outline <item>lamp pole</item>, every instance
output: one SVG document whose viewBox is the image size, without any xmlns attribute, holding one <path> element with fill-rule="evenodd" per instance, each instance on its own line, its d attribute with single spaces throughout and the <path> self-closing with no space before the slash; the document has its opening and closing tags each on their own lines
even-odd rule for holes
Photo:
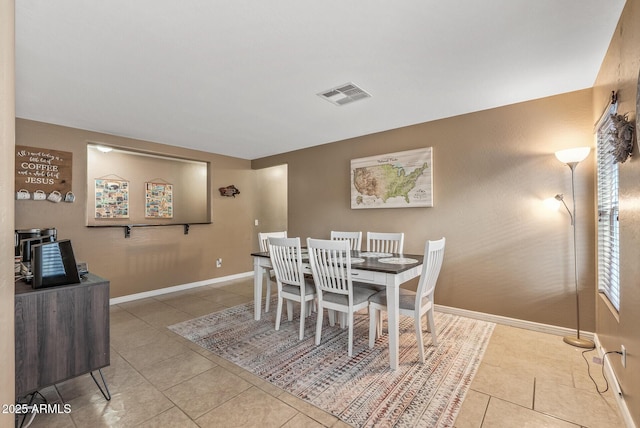
<svg viewBox="0 0 640 428">
<path fill-rule="evenodd" d="M 595 346 L 594 342 L 580 337 L 580 316 L 579 293 L 579 283 L 578 264 L 577 251 L 576 212 L 575 184 L 574 179 L 575 173 L 575 169 L 579 162 L 566 162 L 567 166 L 571 169 L 572 202 L 571 222 L 573 230 L 573 242 L 574 264 L 574 274 L 576 303 L 576 336 L 564 336 L 563 341 L 573 346 L 590 349 L 594 348 Z"/>
</svg>

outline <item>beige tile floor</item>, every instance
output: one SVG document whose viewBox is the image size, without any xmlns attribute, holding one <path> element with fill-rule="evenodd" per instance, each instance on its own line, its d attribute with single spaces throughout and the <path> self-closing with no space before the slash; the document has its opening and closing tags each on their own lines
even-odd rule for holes
<svg viewBox="0 0 640 428">
<path fill-rule="evenodd" d="M 221 286 L 209 286 L 111 306 L 111 365 L 103 370 L 112 394 L 112 400 L 107 403 L 88 375 L 43 390 L 50 403 L 68 403 L 71 407 L 71 414 L 41 414 L 34 419 L 32 427 L 269 427 L 343 427 L 348 426 L 335 417 L 277 388 L 171 332 L 165 326 L 250 301 L 253 295 L 253 283 L 251 278 L 227 282 Z M 456 423 L 457 428 L 480 427 L 624 427 L 611 392 L 599 396 L 587 375 L 586 364 L 577 349 L 563 343 L 560 337 L 497 325 L 477 374 L 466 397 Z M 599 366 L 591 365 L 594 378 L 604 385 Z"/>
</svg>

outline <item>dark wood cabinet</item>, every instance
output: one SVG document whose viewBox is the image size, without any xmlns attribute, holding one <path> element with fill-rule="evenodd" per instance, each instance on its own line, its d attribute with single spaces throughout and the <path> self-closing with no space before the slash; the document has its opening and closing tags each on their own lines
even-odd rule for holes
<svg viewBox="0 0 640 428">
<path fill-rule="evenodd" d="M 16 283 L 15 300 L 15 350 L 16 396 L 20 397 L 35 391 L 80 375 L 88 373 L 109 365 L 110 360 L 109 309 L 109 281 L 90 273 L 81 283 L 64 286 L 34 290 L 30 285 L 20 281 Z"/>
</svg>

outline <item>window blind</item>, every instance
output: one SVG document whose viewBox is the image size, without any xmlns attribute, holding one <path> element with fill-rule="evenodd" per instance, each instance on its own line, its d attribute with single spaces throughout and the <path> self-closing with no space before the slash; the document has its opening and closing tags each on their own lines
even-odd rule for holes
<svg viewBox="0 0 640 428">
<path fill-rule="evenodd" d="M 619 311 L 620 301 L 619 272 L 619 201 L 618 164 L 614 162 L 611 131 L 614 129 L 611 115 L 616 113 L 618 104 L 612 103 L 596 126 L 597 131 L 597 178 L 598 212 L 598 289 L 608 298 L 615 309 Z"/>
</svg>

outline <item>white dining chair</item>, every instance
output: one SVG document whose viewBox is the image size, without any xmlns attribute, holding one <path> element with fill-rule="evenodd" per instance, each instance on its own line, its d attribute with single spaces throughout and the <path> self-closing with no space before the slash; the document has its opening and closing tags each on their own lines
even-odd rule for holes
<svg viewBox="0 0 640 428">
<path fill-rule="evenodd" d="M 268 232 L 258 233 L 259 246 L 261 252 L 268 252 L 268 238 L 272 237 L 277 238 L 287 238 L 287 231 L 279 231 L 277 232 Z M 272 282 L 271 279 L 272 275 L 275 275 L 274 271 L 272 270 L 265 273 L 266 279 L 266 291 L 265 308 L 265 312 L 269 312 L 270 307 L 271 293 L 271 286 Z"/>
<path fill-rule="evenodd" d="M 300 314 L 299 341 L 304 338 L 305 319 L 311 312 L 311 303 L 315 298 L 316 294 L 314 281 L 310 277 L 305 277 L 302 262 L 302 254 L 300 238 L 277 238 L 269 237 L 268 246 L 272 265 L 275 272 L 278 294 L 275 330 L 280 330 L 283 301 L 287 300 L 287 314 L 290 322 L 293 318 L 293 302 L 300 303 Z"/>
<path fill-rule="evenodd" d="M 368 252 L 398 253 L 403 253 L 404 233 L 391 233 L 371 232 L 367 232 L 367 243 L 366 247 Z"/>
<path fill-rule="evenodd" d="M 362 231 L 355 232 L 339 231 L 332 231 L 330 236 L 331 240 L 346 240 L 350 242 L 350 246 L 351 250 L 361 251 Z"/>
<path fill-rule="evenodd" d="M 351 277 L 351 266 L 350 247 L 348 241 L 340 241 L 324 240 L 308 238 L 307 244 L 311 269 L 316 288 L 317 300 L 317 318 L 315 344 L 320 345 L 322 329 L 324 309 L 345 313 L 347 318 L 348 332 L 348 355 L 352 357 L 353 349 L 353 317 L 355 312 L 368 307 L 368 299 L 376 291 L 366 288 L 354 287 Z M 330 312 L 329 321 L 330 325 L 334 325 L 335 321 Z"/>
<path fill-rule="evenodd" d="M 416 292 L 399 287 L 399 315 L 414 317 L 415 326 L 420 362 L 424 363 L 425 358 L 421 319 L 426 313 L 428 322 L 428 329 L 431 333 L 433 346 L 437 346 L 437 337 L 433 314 L 433 298 L 436 284 L 443 261 L 445 245 L 445 238 L 435 241 L 427 241 L 425 245 L 423 267 Z M 373 348 L 375 339 L 381 334 L 382 328 L 381 311 L 387 311 L 387 300 L 386 289 L 373 295 L 369 299 L 369 347 Z"/>
</svg>

